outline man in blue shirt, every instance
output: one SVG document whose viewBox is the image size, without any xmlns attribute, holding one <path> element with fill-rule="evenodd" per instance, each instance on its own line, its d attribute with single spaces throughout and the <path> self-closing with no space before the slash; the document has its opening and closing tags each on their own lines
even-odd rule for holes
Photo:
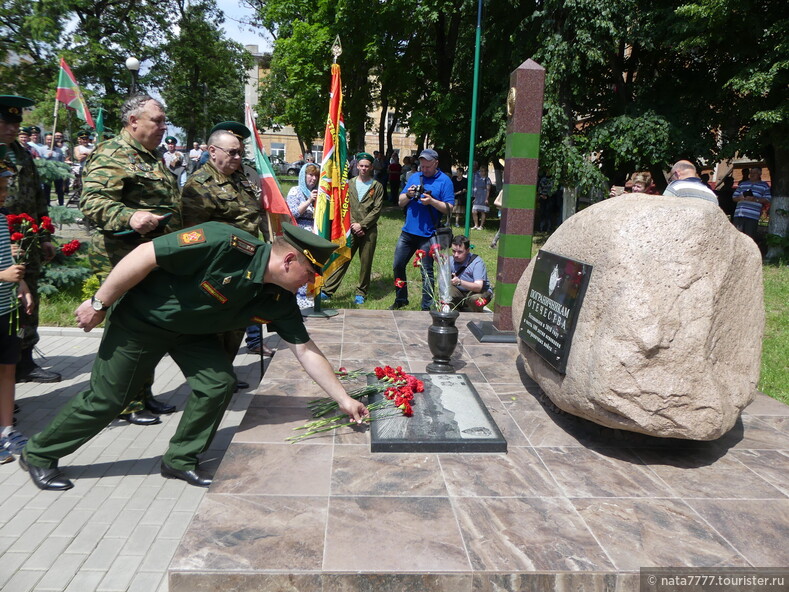
<svg viewBox="0 0 789 592">
<path fill-rule="evenodd" d="M 749 170 L 748 180 L 740 182 L 731 199 L 737 204 L 732 221 L 736 228 L 756 240 L 758 224 L 763 206 L 771 202 L 771 191 L 769 185 L 761 179 L 761 168 L 754 167 Z"/>
<path fill-rule="evenodd" d="M 395 301 L 390 310 L 400 309 L 408 305 L 408 290 L 406 281 L 406 266 L 417 250 L 429 251 L 433 233 L 444 216 L 448 218 L 454 204 L 454 189 L 450 178 L 438 168 L 438 155 L 435 150 L 425 149 L 419 154 L 420 170 L 410 175 L 407 180 L 398 201 L 399 207 L 404 208 L 406 220 L 394 252 L 393 271 L 396 280 L 402 280 L 402 285 L 396 289 Z M 422 260 L 422 272 L 423 284 L 421 310 L 429 310 L 432 304 L 431 286 L 433 282 L 433 259 L 426 255 Z"/>
<path fill-rule="evenodd" d="M 452 245 L 453 262 L 452 267 L 451 290 L 452 308 L 462 311 L 482 312 L 485 306 L 492 298 L 492 294 L 485 264 L 481 257 L 470 252 L 470 243 L 468 238 L 462 235 L 458 235 L 453 238 Z"/>
</svg>

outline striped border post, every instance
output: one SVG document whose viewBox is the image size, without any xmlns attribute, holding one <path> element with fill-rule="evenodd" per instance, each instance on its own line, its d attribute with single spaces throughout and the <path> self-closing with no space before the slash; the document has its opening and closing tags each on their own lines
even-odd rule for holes
<svg viewBox="0 0 789 592">
<path fill-rule="evenodd" d="M 530 58 L 511 73 L 510 80 L 510 89 L 507 101 L 508 122 L 505 155 L 503 206 L 501 220 L 493 324 L 498 331 L 513 331 L 512 310 L 513 297 L 518 282 L 531 259 L 540 137 L 545 76 L 545 69 Z"/>
</svg>

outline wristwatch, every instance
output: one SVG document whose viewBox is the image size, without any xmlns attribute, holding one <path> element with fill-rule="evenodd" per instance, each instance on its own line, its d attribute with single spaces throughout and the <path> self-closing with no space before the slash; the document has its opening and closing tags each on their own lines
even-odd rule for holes
<svg viewBox="0 0 789 592">
<path fill-rule="evenodd" d="M 99 299 L 94 295 L 91 299 L 91 305 L 94 310 L 98 312 L 105 311 L 110 307 L 106 305 Z"/>
</svg>

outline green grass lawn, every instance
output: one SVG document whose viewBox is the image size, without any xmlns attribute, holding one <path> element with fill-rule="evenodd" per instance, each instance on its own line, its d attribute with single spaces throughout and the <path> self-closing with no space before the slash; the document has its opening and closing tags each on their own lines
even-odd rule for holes
<svg viewBox="0 0 789 592">
<path fill-rule="evenodd" d="M 766 266 L 764 268 L 764 282 L 766 325 L 763 350 L 761 379 L 757 388 L 771 396 L 789 404 L 789 316 L 786 305 L 789 300 L 789 266 Z M 340 308 L 387 309 L 394 301 L 394 281 L 392 266 L 394 250 L 403 222 L 403 216 L 400 208 L 388 207 L 383 212 L 379 225 L 378 243 L 373 266 L 372 281 L 366 302 L 362 305 L 354 305 L 355 289 L 358 279 L 359 267 L 358 258 L 354 258 L 340 288 L 334 296 L 324 307 Z M 45 326 L 74 326 L 74 310 L 80 300 L 78 293 L 71 295 L 61 294 L 43 301 L 40 323 Z M 499 220 L 495 218 L 486 222 L 486 230 L 470 232 L 474 253 L 482 257 L 486 264 L 491 282 L 495 283 L 497 264 L 497 250 L 489 247 L 498 228 Z M 409 292 L 409 310 L 419 310 L 421 299 L 421 285 L 419 269 L 408 266 Z M 534 242 L 534 254 L 546 239 L 546 235 L 536 235 Z M 283 192 L 287 192 L 291 183 L 282 183 Z"/>
</svg>

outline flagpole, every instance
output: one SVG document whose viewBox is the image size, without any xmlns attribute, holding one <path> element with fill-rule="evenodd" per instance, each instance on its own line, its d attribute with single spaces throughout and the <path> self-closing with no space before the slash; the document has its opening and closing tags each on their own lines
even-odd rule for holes
<svg viewBox="0 0 789 592">
<path fill-rule="evenodd" d="M 311 317 L 329 318 L 338 315 L 338 311 L 332 308 L 322 309 L 321 295 L 322 291 L 323 279 L 321 278 L 313 295 L 313 307 L 302 310 L 302 316 Z M 342 48 L 339 33 L 336 37 L 331 49 L 333 56 L 333 64 L 336 64 L 339 56 L 342 52 Z M 326 196 L 322 196 L 319 191 L 318 199 L 328 199 Z"/>
</svg>

